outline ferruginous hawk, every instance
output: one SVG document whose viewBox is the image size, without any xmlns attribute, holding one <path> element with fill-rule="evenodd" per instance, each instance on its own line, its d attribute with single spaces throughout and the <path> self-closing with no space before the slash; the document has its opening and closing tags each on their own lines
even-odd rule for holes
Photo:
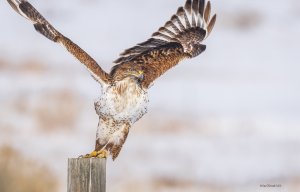
<svg viewBox="0 0 300 192">
<path fill-rule="evenodd" d="M 96 142 L 95 149 L 92 153 L 82 156 L 87 158 L 94 157 L 106 157 L 111 154 L 113 161 L 117 157 L 126 139 L 132 125 L 142 117 L 147 112 L 148 98 L 148 90 L 153 81 L 184 59 L 192 58 L 197 56 L 203 52 L 207 47 L 201 42 L 208 37 L 212 30 L 216 21 L 216 15 L 211 16 L 211 5 L 209 1 L 206 4 L 205 0 L 187 0 L 184 6 L 179 8 L 178 10 L 164 26 L 160 28 L 154 33 L 150 39 L 124 51 L 114 63 L 116 64 L 108 74 L 98 65 L 96 61 L 77 45 L 58 31 L 26 0 L 7 0 L 13 9 L 26 18 L 33 22 L 34 28 L 40 33 L 52 41 L 62 45 L 74 56 L 87 67 L 94 79 L 100 83 L 102 88 L 102 93 L 99 98 L 95 103 L 95 107 L 96 111 L 99 116 L 99 121 L 96 136 Z"/>
</svg>

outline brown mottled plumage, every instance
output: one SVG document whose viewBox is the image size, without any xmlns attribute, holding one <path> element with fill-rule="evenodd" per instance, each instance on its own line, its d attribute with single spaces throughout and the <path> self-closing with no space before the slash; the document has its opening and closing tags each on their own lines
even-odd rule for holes
<svg viewBox="0 0 300 192">
<path fill-rule="evenodd" d="M 106 157 L 109 152 L 114 160 L 117 157 L 128 135 L 131 126 L 143 116 L 147 112 L 148 96 L 147 91 L 152 82 L 183 59 L 196 57 L 203 52 L 207 47 L 201 42 L 208 37 L 212 30 L 216 21 L 216 14 L 211 19 L 211 5 L 209 1 L 205 4 L 205 0 L 187 0 L 185 6 L 178 9 L 177 13 L 146 41 L 124 51 L 116 61 L 116 65 L 112 68 L 110 73 L 106 73 L 97 63 L 97 62 L 76 44 L 56 30 L 30 3 L 25 0 L 7 0 L 14 10 L 26 18 L 33 22 L 35 29 L 44 36 L 53 41 L 61 44 L 74 56 L 87 67 L 91 74 L 102 86 L 102 93 L 99 98 L 95 103 L 95 107 L 96 111 L 99 116 L 99 122 L 96 137 L 96 142 L 95 151 L 83 157 Z"/>
<path fill-rule="evenodd" d="M 169 69 L 176 65 L 183 59 L 195 57 L 202 53 L 207 47 L 201 43 L 210 33 L 216 21 L 216 14 L 210 20 L 211 5 L 209 1 L 205 7 L 205 0 L 187 0 L 185 6 L 179 8 L 176 14 L 172 16 L 170 20 L 162 27 L 157 32 L 153 33 L 152 38 L 146 41 L 126 50 L 120 54 L 120 58 L 115 61 L 116 65 L 111 72 L 112 76 L 120 70 L 134 67 L 143 68 L 144 76 L 143 87 L 148 88 L 151 83 Z"/>
</svg>

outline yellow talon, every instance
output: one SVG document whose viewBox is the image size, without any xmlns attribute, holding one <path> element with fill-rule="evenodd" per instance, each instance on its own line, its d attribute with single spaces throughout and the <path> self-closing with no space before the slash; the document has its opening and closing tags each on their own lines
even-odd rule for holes
<svg viewBox="0 0 300 192">
<path fill-rule="evenodd" d="M 107 158 L 108 154 L 108 151 L 106 150 L 101 150 L 96 153 L 98 153 L 97 158 Z"/>
<path fill-rule="evenodd" d="M 98 154 L 97 151 L 92 151 L 94 152 L 91 152 L 90 156 L 93 157 L 97 157 Z"/>
<path fill-rule="evenodd" d="M 94 151 L 89 154 L 79 156 L 81 157 L 79 158 L 88 158 L 97 157 L 98 154 L 97 151 Z"/>
<path fill-rule="evenodd" d="M 108 151 L 106 150 L 102 150 L 98 151 L 94 151 L 89 154 L 83 155 L 79 157 L 83 158 L 107 158 L 108 154 Z"/>
</svg>

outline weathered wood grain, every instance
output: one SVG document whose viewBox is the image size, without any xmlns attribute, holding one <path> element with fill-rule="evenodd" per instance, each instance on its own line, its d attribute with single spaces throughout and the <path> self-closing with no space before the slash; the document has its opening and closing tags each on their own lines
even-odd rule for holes
<svg viewBox="0 0 300 192">
<path fill-rule="evenodd" d="M 106 159 L 94 158 L 73 158 L 68 160 L 68 192 L 105 192 L 106 188 Z"/>
</svg>

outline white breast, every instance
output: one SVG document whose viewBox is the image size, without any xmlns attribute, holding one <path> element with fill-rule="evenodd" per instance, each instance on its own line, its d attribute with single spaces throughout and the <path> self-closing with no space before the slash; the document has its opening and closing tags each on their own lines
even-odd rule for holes
<svg viewBox="0 0 300 192">
<path fill-rule="evenodd" d="M 126 121 L 132 124 L 141 118 L 147 111 L 147 106 L 149 101 L 147 92 L 140 87 L 140 86 L 135 83 L 137 82 L 129 80 L 123 80 L 122 82 L 118 82 L 116 85 L 105 87 L 103 87 L 102 95 L 99 97 L 95 103 L 95 107 L 96 111 L 99 116 L 103 116 L 114 119 L 116 121 Z"/>
</svg>

